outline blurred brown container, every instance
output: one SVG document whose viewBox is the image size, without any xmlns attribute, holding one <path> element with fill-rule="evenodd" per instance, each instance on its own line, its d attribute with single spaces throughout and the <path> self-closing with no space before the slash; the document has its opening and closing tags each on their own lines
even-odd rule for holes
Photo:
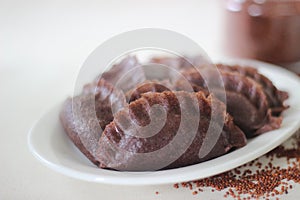
<svg viewBox="0 0 300 200">
<path fill-rule="evenodd" d="M 281 65 L 288 66 L 300 60 L 300 0 L 226 0 L 225 3 L 226 30 L 225 35 L 225 49 L 228 54 L 232 56 L 239 57 L 256 59 Z"/>
</svg>

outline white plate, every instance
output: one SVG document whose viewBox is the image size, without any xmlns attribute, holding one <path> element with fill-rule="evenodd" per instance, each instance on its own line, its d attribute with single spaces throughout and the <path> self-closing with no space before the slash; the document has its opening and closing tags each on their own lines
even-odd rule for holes
<svg viewBox="0 0 300 200">
<path fill-rule="evenodd" d="M 68 176 L 88 181 L 121 185 L 141 185 L 164 184 L 188 181 L 207 177 L 221 173 L 234 168 L 252 160 L 264 154 L 279 145 L 291 136 L 300 126 L 300 80 L 297 76 L 286 70 L 276 66 L 255 61 L 245 60 L 233 60 L 222 63 L 247 65 L 257 67 L 261 73 L 265 75 L 271 79 L 277 87 L 288 92 L 290 96 L 286 103 L 291 107 L 283 113 L 283 120 L 282 127 L 277 130 L 268 132 L 253 139 L 249 140 L 246 146 L 218 158 L 198 164 L 186 167 L 176 169 L 151 172 L 122 172 L 100 169 L 95 166 L 87 159 L 83 155 L 72 143 L 65 134 L 60 124 L 58 117 L 61 105 L 56 106 L 44 115 L 35 123 L 28 136 L 28 142 L 30 150 L 36 158 L 44 164 L 54 170 Z"/>
</svg>

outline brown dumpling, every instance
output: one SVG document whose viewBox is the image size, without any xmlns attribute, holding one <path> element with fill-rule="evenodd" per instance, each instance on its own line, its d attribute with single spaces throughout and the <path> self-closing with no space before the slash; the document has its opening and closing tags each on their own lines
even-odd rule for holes
<svg viewBox="0 0 300 200">
<path fill-rule="evenodd" d="M 94 96 L 91 94 L 88 95 L 75 97 L 73 99 L 69 98 L 66 100 L 60 113 L 60 120 L 65 131 L 65 132 L 78 149 L 92 162 L 96 165 L 99 165 L 99 162 L 95 159 L 94 155 L 97 148 L 97 141 L 99 140 L 102 130 L 99 125 L 99 122 L 95 114 L 95 109 L 93 105 L 94 103 Z M 77 111 L 75 113 L 73 109 L 74 106 Z M 82 113 L 80 114 L 74 114 L 76 113 Z"/>
<path fill-rule="evenodd" d="M 222 78 L 226 92 L 226 98 L 227 110 L 233 117 L 235 122 L 245 133 L 247 137 L 252 137 L 259 134 L 272 130 L 279 128 L 281 123 L 282 119 L 281 117 L 273 116 L 268 103 L 267 97 L 263 90 L 262 86 L 252 79 L 248 77 L 241 74 L 224 71 L 220 70 L 220 74 Z M 191 83 L 197 86 L 201 89 L 207 90 L 207 83 L 202 77 L 198 71 L 194 69 L 191 69 L 183 72 L 184 77 Z M 218 97 L 223 91 L 217 88 L 213 88 L 214 84 L 212 88 Z M 211 77 L 211 80 L 217 80 L 217 77 Z M 180 84 L 180 79 L 176 85 Z"/>
<path fill-rule="evenodd" d="M 228 111 L 234 118 L 235 123 L 246 133 L 247 137 L 252 137 L 259 134 L 276 129 L 280 128 L 283 117 L 273 116 L 270 108 L 268 102 L 267 97 L 263 89 L 257 82 L 252 79 L 239 75 L 233 73 L 221 72 L 224 83 L 226 92 Z"/>
<path fill-rule="evenodd" d="M 113 66 L 109 71 L 105 72 L 101 75 L 101 79 L 104 79 L 115 87 L 116 87 L 124 91 L 125 93 L 130 90 L 134 88 L 138 84 L 142 83 L 146 80 L 146 76 L 142 66 L 140 64 L 135 56 L 129 56 L 125 58 L 124 58 L 121 62 Z"/>
<path fill-rule="evenodd" d="M 223 71 L 239 73 L 241 75 L 246 76 L 254 80 L 261 85 L 267 98 L 269 105 L 271 109 L 272 115 L 279 116 L 281 112 L 288 108 L 288 106 L 286 106 L 282 103 L 288 98 L 288 93 L 277 89 L 269 79 L 263 75 L 258 72 L 258 70 L 252 67 L 243 67 L 238 65 L 234 65 L 216 64 L 217 68 Z M 190 62 L 189 62 L 183 58 L 169 57 L 158 57 L 152 58 L 151 62 L 167 65 L 180 70 L 187 70 L 193 68 L 193 66 L 201 67 L 208 64 L 203 62 L 203 58 L 200 56 L 196 56 L 188 58 Z M 204 85 L 198 83 L 197 85 L 193 85 L 193 87 L 199 87 L 199 85 Z M 177 89 L 182 89 L 181 87 Z M 177 84 L 179 86 L 181 85 Z"/>
<path fill-rule="evenodd" d="M 94 157 L 96 149 L 97 149 L 98 141 L 106 125 L 113 121 L 113 113 L 116 112 L 127 105 L 126 102 L 125 96 L 122 92 L 115 88 L 107 82 L 105 80 L 101 79 L 96 87 L 86 86 L 84 94 L 71 98 L 67 99 L 60 114 L 60 119 L 62 123 L 64 129 L 68 136 L 84 155 L 86 155 L 94 164 L 99 165 L 99 163 Z"/>
<path fill-rule="evenodd" d="M 151 59 L 150 62 L 155 63 L 166 65 L 166 66 L 171 67 L 175 69 L 179 70 L 187 68 L 190 68 L 192 65 L 182 57 L 175 58 L 173 57 L 155 57 Z"/>
<path fill-rule="evenodd" d="M 153 57 L 150 61 L 150 62 L 155 63 L 166 65 L 166 66 L 171 67 L 177 70 L 186 70 L 192 68 L 196 67 L 194 66 L 199 66 L 204 65 L 209 63 L 204 61 L 207 61 L 201 56 L 196 56 L 192 57 L 188 56 L 183 56 L 181 57 Z"/>
<path fill-rule="evenodd" d="M 110 69 L 99 76 L 92 82 L 88 84 L 84 85 L 82 94 L 83 93 L 84 94 L 94 93 L 97 87 L 97 86 L 101 80 L 105 80 L 106 82 L 114 87 L 126 92 L 136 87 L 136 85 L 141 83 L 145 81 L 146 77 L 143 69 L 135 56 L 129 56 L 125 58 L 119 63 L 114 65 Z M 134 74 L 134 76 L 131 75 Z"/>
<path fill-rule="evenodd" d="M 212 96 L 206 96 L 201 92 L 195 93 L 166 91 L 161 93 L 157 93 L 151 92 L 143 94 L 142 97 L 130 103 L 128 107 L 123 109 L 115 115 L 114 121 L 107 125 L 99 141 L 97 153 L 97 159 L 101 162 L 100 167 L 119 170 L 134 171 L 141 171 L 165 169 L 187 166 L 211 159 L 227 153 L 231 149 L 237 147 L 243 147 L 246 143 L 246 139 L 242 131 L 233 123 L 233 119 L 225 110 L 225 105 L 220 101 Z"/>
<path fill-rule="evenodd" d="M 113 119 L 114 118 L 113 114 L 117 112 L 127 105 L 126 99 L 124 93 L 103 80 L 100 80 L 97 86 L 97 88 L 95 94 L 95 108 L 97 117 L 99 120 L 100 126 L 104 129 L 106 125 L 110 123 Z"/>
<path fill-rule="evenodd" d="M 289 107 L 287 105 L 286 107 L 283 103 L 288 97 L 288 93 L 277 89 L 269 79 L 263 75 L 259 73 L 257 69 L 250 67 L 242 67 L 238 65 L 232 65 L 232 66 L 221 64 L 217 64 L 218 69 L 223 70 L 221 71 L 235 72 L 253 79 L 254 80 L 261 85 L 267 97 L 267 99 L 273 115 L 280 115 L 282 111 L 283 111 Z"/>
<path fill-rule="evenodd" d="M 140 98 L 142 94 L 149 92 L 158 92 L 171 91 L 172 89 L 171 83 L 167 80 L 161 81 L 156 80 L 154 81 L 146 81 L 130 91 L 127 92 L 126 95 L 128 102 L 131 102 L 135 100 Z"/>
<path fill-rule="evenodd" d="M 95 96 L 95 108 L 97 117 L 98 117 L 101 128 L 104 129 L 106 125 L 110 123 L 113 119 L 113 114 L 122 108 L 127 105 L 125 95 L 122 91 L 114 87 L 110 83 L 103 79 L 100 79 L 98 83 L 96 84 L 94 83 L 85 85 L 83 89 L 83 95 L 92 94 Z"/>
<path fill-rule="evenodd" d="M 169 78 L 172 83 L 175 78 L 176 80 L 178 76 L 182 70 L 186 70 L 197 67 L 201 66 L 206 65 L 210 62 L 202 56 L 179 56 L 177 57 L 154 57 L 149 61 L 152 63 L 160 64 L 166 66 L 170 68 L 167 73 L 167 75 Z"/>
</svg>

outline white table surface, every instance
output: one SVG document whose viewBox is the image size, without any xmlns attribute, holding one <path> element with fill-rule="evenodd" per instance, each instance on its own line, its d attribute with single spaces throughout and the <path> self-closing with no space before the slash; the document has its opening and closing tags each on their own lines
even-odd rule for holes
<svg viewBox="0 0 300 200">
<path fill-rule="evenodd" d="M 63 99 L 72 92 L 74 80 L 81 65 L 93 49 L 113 35 L 133 29 L 147 27 L 164 28 L 182 33 L 199 43 L 212 57 L 222 55 L 221 44 L 222 17 L 218 0 L 190 0 L 186 1 L 162 0 L 143 1 L 139 0 L 117 1 L 66 1 L 28 1 L 14 0 L 10 1 L 0 0 L 0 151 L 0 199 L 7 200 L 13 199 L 32 200 L 39 199 L 48 200 L 105 199 L 204 199 L 202 195 L 193 195 L 187 190 L 175 190 L 171 185 L 140 187 L 115 186 L 86 182 L 70 178 L 55 172 L 45 167 L 30 154 L 27 144 L 27 135 L 30 128 L 43 112 Z M 207 195 L 205 199 L 213 199 Z M 154 193 L 159 190 L 158 196 Z"/>
</svg>

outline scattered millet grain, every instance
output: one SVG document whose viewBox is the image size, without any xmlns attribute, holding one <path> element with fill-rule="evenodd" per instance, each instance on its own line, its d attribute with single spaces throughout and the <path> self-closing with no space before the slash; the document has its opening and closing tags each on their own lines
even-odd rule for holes
<svg viewBox="0 0 300 200">
<path fill-rule="evenodd" d="M 174 188 L 180 188 L 178 187 L 188 188 L 193 191 L 192 194 L 195 195 L 203 192 L 203 188 L 211 188 L 211 192 L 218 191 L 222 191 L 226 192 L 222 195 L 226 198 L 243 199 L 275 199 L 273 198 L 279 199 L 277 196 L 287 194 L 293 189 L 293 183 L 300 184 L 300 136 L 299 132 L 289 140 L 280 146 L 258 159 L 252 161 L 242 166 L 227 172 L 211 177 L 195 181 L 178 184 L 174 184 Z M 276 159 L 285 159 L 284 166 L 276 166 Z M 291 147 L 287 148 L 285 144 L 293 145 Z"/>
</svg>

